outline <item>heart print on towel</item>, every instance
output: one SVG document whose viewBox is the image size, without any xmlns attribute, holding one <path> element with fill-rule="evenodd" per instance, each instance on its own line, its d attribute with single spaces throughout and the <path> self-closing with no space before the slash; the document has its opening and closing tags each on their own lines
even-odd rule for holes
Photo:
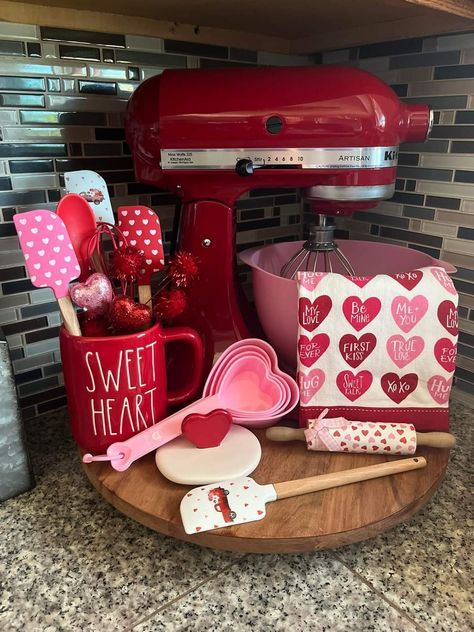
<svg viewBox="0 0 474 632">
<path fill-rule="evenodd" d="M 374 320 L 379 313 L 381 308 L 381 303 L 379 299 L 374 296 L 363 301 L 357 296 L 349 296 L 344 302 L 342 307 L 345 318 L 352 326 L 356 331 L 360 331 Z"/>
<path fill-rule="evenodd" d="M 458 312 L 456 307 L 453 302 L 449 300 L 444 300 L 446 301 L 441 302 L 438 308 L 437 313 L 438 319 L 441 324 L 446 330 L 449 333 L 454 336 L 457 336 L 458 332 Z"/>
<path fill-rule="evenodd" d="M 403 368 L 417 358 L 422 352 L 424 348 L 424 340 L 419 336 L 415 336 L 406 339 L 401 335 L 395 335 L 388 338 L 386 346 L 388 355 L 398 368 Z"/>
<path fill-rule="evenodd" d="M 423 277 L 423 272 L 420 270 L 415 270 L 410 272 L 406 272 L 389 275 L 392 279 L 396 280 L 399 283 L 406 289 L 410 291 L 416 287 Z"/>
<path fill-rule="evenodd" d="M 442 376 L 438 375 L 434 375 L 428 380 L 427 385 L 429 393 L 436 403 L 443 405 L 448 402 L 453 378 L 446 379 Z"/>
<path fill-rule="evenodd" d="M 307 375 L 300 371 L 298 373 L 297 379 L 300 391 L 300 399 L 303 404 L 307 404 L 321 388 L 323 386 L 325 379 L 325 375 L 323 371 L 319 369 L 312 369 Z"/>
<path fill-rule="evenodd" d="M 359 373 L 355 374 L 350 371 L 344 371 L 339 373 L 336 379 L 336 384 L 343 395 L 351 401 L 355 401 L 365 393 L 371 386 L 373 379 L 372 374 L 368 371 L 360 371 Z"/>
<path fill-rule="evenodd" d="M 353 368 L 357 368 L 373 351 L 376 345 L 376 338 L 374 334 L 370 333 L 366 333 L 358 338 L 352 334 L 347 334 L 342 337 L 339 342 L 339 348 L 342 358 Z"/>
<path fill-rule="evenodd" d="M 415 373 L 407 374 L 401 377 L 394 373 L 387 373 L 381 377 L 381 385 L 384 392 L 391 400 L 398 404 L 408 397 L 416 388 L 418 384 L 418 377 Z"/>
<path fill-rule="evenodd" d="M 299 323 L 301 327 L 310 332 L 314 331 L 324 320 L 330 312 L 332 305 L 332 301 L 330 297 L 326 295 L 317 297 L 314 301 L 311 301 L 307 298 L 299 298 Z"/>
<path fill-rule="evenodd" d="M 456 344 L 452 343 L 448 338 L 442 338 L 435 343 L 434 348 L 434 354 L 437 361 L 446 371 L 451 372 L 455 370 L 456 350 Z"/>
<path fill-rule="evenodd" d="M 324 353 L 328 348 L 330 340 L 328 334 L 318 334 L 310 339 L 304 335 L 300 336 L 299 341 L 299 358 L 301 363 L 306 367 L 311 367 Z"/>
<path fill-rule="evenodd" d="M 431 272 L 434 277 L 447 292 L 455 296 L 457 292 L 452 280 L 449 276 L 443 269 L 439 268 L 431 268 Z"/>
<path fill-rule="evenodd" d="M 418 324 L 425 315 L 428 309 L 428 301 L 424 295 L 418 295 L 411 299 L 411 300 L 403 296 L 398 296 L 393 299 L 391 306 L 391 310 L 394 321 L 403 332 L 408 333 Z"/>
<path fill-rule="evenodd" d="M 326 272 L 305 272 L 300 281 L 302 286 L 309 291 L 313 291 L 317 287 L 320 282 L 327 274 Z"/>
</svg>

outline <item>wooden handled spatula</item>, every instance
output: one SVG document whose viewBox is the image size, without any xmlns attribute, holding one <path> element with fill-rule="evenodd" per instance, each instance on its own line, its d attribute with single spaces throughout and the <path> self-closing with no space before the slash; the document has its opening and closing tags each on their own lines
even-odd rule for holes
<svg viewBox="0 0 474 632">
<path fill-rule="evenodd" d="M 259 485 L 252 478 L 246 477 L 195 488 L 186 494 L 179 505 L 185 532 L 189 534 L 256 521 L 264 518 L 266 513 L 266 503 L 281 499 L 292 497 L 380 477 L 422 468 L 427 464 L 423 456 L 398 460 L 296 480 L 273 484 Z"/>
<path fill-rule="evenodd" d="M 77 316 L 69 296 L 69 283 L 73 280 L 77 279 L 80 273 L 80 267 L 65 225 L 59 216 L 48 210 L 35 210 L 14 215 L 13 219 L 32 284 L 39 288 L 50 287 L 58 301 L 65 328 L 73 335 L 80 336 L 81 332 Z"/>
</svg>

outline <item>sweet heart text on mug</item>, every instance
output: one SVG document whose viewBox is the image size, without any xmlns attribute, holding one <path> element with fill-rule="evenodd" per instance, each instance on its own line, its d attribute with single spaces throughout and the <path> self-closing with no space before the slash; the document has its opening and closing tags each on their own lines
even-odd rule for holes
<svg viewBox="0 0 474 632">
<path fill-rule="evenodd" d="M 90 414 L 94 435 L 114 436 L 121 435 L 127 425 L 135 432 L 144 429 L 158 421 L 155 417 L 156 367 L 155 348 L 157 340 L 146 345 L 129 349 L 120 349 L 111 362 L 110 353 L 86 352 L 85 359 L 88 375 L 88 380 L 85 385 L 85 389 L 90 395 Z"/>
</svg>

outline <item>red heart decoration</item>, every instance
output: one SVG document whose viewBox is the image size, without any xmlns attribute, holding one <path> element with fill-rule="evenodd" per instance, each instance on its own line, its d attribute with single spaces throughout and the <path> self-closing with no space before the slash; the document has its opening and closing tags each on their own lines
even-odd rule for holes
<svg viewBox="0 0 474 632">
<path fill-rule="evenodd" d="M 438 319 L 441 324 L 451 335 L 456 336 L 458 333 L 458 314 L 457 309 L 455 305 L 452 301 L 446 300 L 441 302 L 438 308 L 437 313 Z"/>
<path fill-rule="evenodd" d="M 342 358 L 353 368 L 358 367 L 373 351 L 376 345 L 376 338 L 374 334 L 370 333 L 366 333 L 359 338 L 352 334 L 347 334 L 341 337 L 339 344 L 339 348 Z"/>
<path fill-rule="evenodd" d="M 192 413 L 183 420 L 181 428 L 184 436 L 198 448 L 209 448 L 218 446 L 222 441 L 229 431 L 232 423 L 232 418 L 229 412 L 223 409 L 216 409 L 207 414 Z"/>
<path fill-rule="evenodd" d="M 116 332 L 122 334 L 128 334 L 140 331 L 146 329 L 151 325 L 152 317 L 150 308 L 146 305 L 137 303 L 131 298 L 125 295 L 121 295 L 114 298 L 111 304 L 109 312 L 109 318 Z"/>
<path fill-rule="evenodd" d="M 299 357 L 302 364 L 307 367 L 311 367 L 323 354 L 328 348 L 330 341 L 328 334 L 318 334 L 310 339 L 304 335 L 300 336 L 298 345 Z"/>
<path fill-rule="evenodd" d="M 304 329 L 310 332 L 314 331 L 324 320 L 330 311 L 332 306 L 332 301 L 330 297 L 326 295 L 322 295 L 317 297 L 312 303 L 309 298 L 299 298 L 299 323 Z"/>
<path fill-rule="evenodd" d="M 411 394 L 416 388 L 418 384 L 418 376 L 413 373 L 405 375 L 401 377 L 394 373 L 387 373 L 381 377 L 381 386 L 386 395 L 393 401 L 398 404 Z"/>
<path fill-rule="evenodd" d="M 349 296 L 343 303 L 342 309 L 346 319 L 358 332 L 374 320 L 380 311 L 381 307 L 381 301 L 376 297 L 371 297 L 363 301 L 357 296 Z"/>
<path fill-rule="evenodd" d="M 410 292 L 420 282 L 423 276 L 423 271 L 419 270 L 403 273 L 399 273 L 388 275 L 392 278 L 398 282 L 406 289 Z"/>
<path fill-rule="evenodd" d="M 371 386 L 373 379 L 372 374 L 368 371 L 361 371 L 355 375 L 350 371 L 343 371 L 337 375 L 336 380 L 337 386 L 343 395 L 353 402 L 363 395 Z M 358 426 L 352 426 L 352 430 L 357 430 Z"/>
<path fill-rule="evenodd" d="M 352 282 L 360 288 L 362 288 L 369 282 L 374 278 L 371 276 L 347 276 L 346 278 Z"/>
<path fill-rule="evenodd" d="M 442 338 L 437 341 L 434 346 L 434 354 L 437 361 L 446 371 L 451 372 L 455 370 L 456 352 L 456 344 L 451 342 L 448 338 Z"/>
</svg>

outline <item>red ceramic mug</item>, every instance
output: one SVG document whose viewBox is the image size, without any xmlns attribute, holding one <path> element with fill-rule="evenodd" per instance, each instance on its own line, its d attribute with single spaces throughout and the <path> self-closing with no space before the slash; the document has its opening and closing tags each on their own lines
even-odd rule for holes
<svg viewBox="0 0 474 632">
<path fill-rule="evenodd" d="M 166 416 L 168 405 L 178 405 L 194 396 L 200 387 L 203 373 L 203 348 L 201 338 L 195 330 L 185 327 L 179 327 L 163 329 L 159 323 L 146 330 L 135 334 L 109 337 L 92 337 L 72 336 L 62 326 L 60 332 L 60 347 L 73 437 L 81 448 L 94 453 L 104 453 L 111 443 L 126 440 Z M 193 352 L 192 370 L 187 384 L 172 392 L 167 392 L 165 344 L 176 341 L 189 344 Z"/>
</svg>

